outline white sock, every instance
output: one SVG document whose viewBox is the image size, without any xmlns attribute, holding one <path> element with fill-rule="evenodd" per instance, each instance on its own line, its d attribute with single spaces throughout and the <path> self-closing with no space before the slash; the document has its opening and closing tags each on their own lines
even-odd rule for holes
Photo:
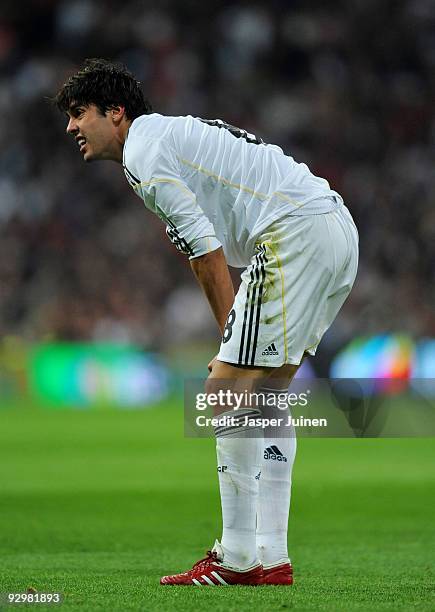
<svg viewBox="0 0 435 612">
<path fill-rule="evenodd" d="M 262 456 L 261 474 L 259 484 L 259 495 L 257 515 L 257 530 L 256 535 L 258 556 L 264 566 L 269 566 L 288 559 L 288 545 L 287 540 L 289 511 L 291 492 L 291 475 L 296 452 L 296 440 L 294 428 L 290 431 L 287 427 L 280 432 L 275 428 L 265 428 L 264 433 L 264 446 Z M 287 419 L 288 411 L 278 411 L 281 418 Z M 287 390 L 276 391 L 276 393 L 283 393 Z M 260 389 L 265 394 L 266 390 Z"/>
<path fill-rule="evenodd" d="M 252 429 L 242 431 L 239 427 L 227 428 L 223 431 L 216 427 L 216 442 L 223 525 L 223 530 L 221 542 L 224 553 L 224 563 L 244 570 L 258 562 L 256 540 L 257 502 L 258 498 L 259 484 L 258 475 L 260 471 L 261 457 L 263 446 L 263 438 L 261 429 Z M 259 417 L 261 412 L 249 410 L 249 414 L 255 412 L 255 417 Z M 246 411 L 238 410 L 239 414 Z"/>
</svg>

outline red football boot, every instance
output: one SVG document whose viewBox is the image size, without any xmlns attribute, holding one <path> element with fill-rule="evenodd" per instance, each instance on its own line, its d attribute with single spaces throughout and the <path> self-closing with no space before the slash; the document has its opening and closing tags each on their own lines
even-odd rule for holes
<svg viewBox="0 0 435 612">
<path fill-rule="evenodd" d="M 262 585 L 263 571 L 261 564 L 259 563 L 247 569 L 243 570 L 223 564 L 223 554 L 221 545 L 217 541 L 212 551 L 208 551 L 206 557 L 195 563 L 192 569 L 183 573 L 162 577 L 160 581 L 160 585 L 181 585 L 186 586 L 190 585 L 203 586 L 244 585 Z"/>
<path fill-rule="evenodd" d="M 284 560 L 271 566 L 263 566 L 263 577 L 262 584 L 267 585 L 285 585 L 289 586 L 293 584 L 293 569 L 291 563 Z"/>
</svg>

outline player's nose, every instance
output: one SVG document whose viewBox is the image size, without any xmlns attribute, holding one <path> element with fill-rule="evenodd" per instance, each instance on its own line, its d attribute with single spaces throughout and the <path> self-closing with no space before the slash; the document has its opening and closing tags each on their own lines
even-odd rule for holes
<svg viewBox="0 0 435 612">
<path fill-rule="evenodd" d="M 74 118 L 72 117 L 70 117 L 66 128 L 66 133 L 69 134 L 74 133 L 78 129 Z"/>
</svg>

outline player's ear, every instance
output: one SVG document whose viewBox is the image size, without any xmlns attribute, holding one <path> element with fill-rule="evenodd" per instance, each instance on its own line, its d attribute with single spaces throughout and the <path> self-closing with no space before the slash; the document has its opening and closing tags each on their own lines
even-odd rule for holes
<svg viewBox="0 0 435 612">
<path fill-rule="evenodd" d="M 119 124 L 121 121 L 125 116 L 125 107 L 121 106 L 114 106 L 114 107 L 110 109 L 109 113 L 112 119 L 112 120 L 115 124 Z"/>
</svg>

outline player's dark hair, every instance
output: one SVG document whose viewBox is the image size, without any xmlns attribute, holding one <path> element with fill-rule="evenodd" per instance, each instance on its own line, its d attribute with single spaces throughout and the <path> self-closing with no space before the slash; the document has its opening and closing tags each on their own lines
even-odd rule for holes
<svg viewBox="0 0 435 612">
<path fill-rule="evenodd" d="M 141 115 L 152 113 L 152 106 L 144 96 L 140 87 L 140 83 L 126 67 L 119 63 L 113 63 L 103 59 L 93 58 L 86 60 L 78 72 L 69 78 L 54 97 L 53 102 L 61 112 L 67 112 L 72 105 L 86 105 L 94 104 L 103 115 L 109 110 L 117 106 L 124 106 L 127 119 L 133 120 Z"/>
</svg>

